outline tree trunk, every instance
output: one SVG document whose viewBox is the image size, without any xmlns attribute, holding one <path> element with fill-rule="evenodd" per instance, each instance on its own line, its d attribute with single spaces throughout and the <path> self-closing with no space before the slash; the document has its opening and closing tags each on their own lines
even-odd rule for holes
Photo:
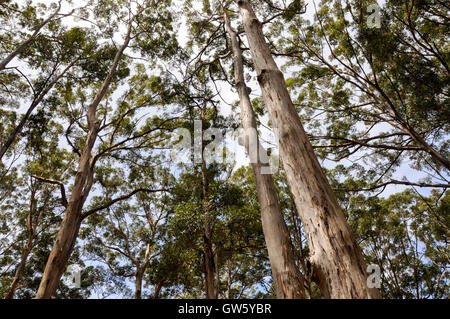
<svg viewBox="0 0 450 319">
<path fill-rule="evenodd" d="M 211 217 L 208 200 L 208 183 L 206 173 L 206 165 L 205 161 L 203 157 L 203 146 L 202 148 L 202 162 L 201 166 L 202 176 L 202 196 L 204 220 L 205 221 L 204 226 L 203 243 L 204 241 L 204 256 L 205 278 L 205 290 L 207 299 L 216 299 L 216 296 L 214 276 L 215 271 L 214 264 L 214 256 L 212 244 L 212 232 Z M 203 110 L 202 112 L 202 120 L 203 118 Z M 202 134 L 203 137 L 203 131 Z"/>
<path fill-rule="evenodd" d="M 211 223 L 207 222 L 204 227 L 204 256 L 205 278 L 205 290 L 207 299 L 216 299 L 214 274 L 215 273 L 214 262 L 214 256 L 212 246 L 212 230 Z"/>
<path fill-rule="evenodd" d="M 141 299 L 142 291 L 142 282 L 144 271 L 143 273 L 142 269 L 139 269 L 136 274 L 135 279 L 135 299 Z"/>
<path fill-rule="evenodd" d="M 27 226 L 28 233 L 28 237 L 26 247 L 22 253 L 19 265 L 17 267 L 13 280 L 10 285 L 4 299 L 12 299 L 17 288 L 27 261 L 33 247 L 33 242 L 35 238 L 36 230 L 39 223 L 44 212 L 44 207 L 47 205 L 49 198 L 47 197 L 44 202 L 44 206 L 40 210 L 33 225 L 33 215 L 36 209 L 36 200 L 35 196 L 37 191 L 36 185 L 31 180 L 32 191 L 31 189 L 30 207 L 26 222 Z"/>
<path fill-rule="evenodd" d="M 64 272 L 66 265 L 75 244 L 81 222 L 80 214 L 81 210 L 81 196 L 75 196 L 73 194 L 69 203 L 60 229 L 57 236 L 55 243 L 48 259 L 38 291 L 36 295 L 36 299 L 47 298 L 51 298 L 54 294 L 59 283 L 61 277 Z"/>
<path fill-rule="evenodd" d="M 272 125 L 278 132 L 280 151 L 290 188 L 300 217 L 308 237 L 313 278 L 316 278 L 322 292 L 326 298 L 381 298 L 378 290 L 367 286 L 367 279 L 366 266 L 360 249 L 353 236 L 343 213 L 338 204 L 335 196 L 320 166 L 304 130 L 286 87 L 283 75 L 277 66 L 272 56 L 270 49 L 265 40 L 261 25 L 248 0 L 237 0 L 250 50 L 256 70 L 264 101 L 267 108 Z"/>
<path fill-rule="evenodd" d="M 98 133 L 100 124 L 96 117 L 96 113 L 97 107 L 106 93 L 121 58 L 130 41 L 131 27 L 134 17 L 129 24 L 127 34 L 124 42 L 116 54 L 110 70 L 99 91 L 91 103 L 88 108 L 88 123 L 89 131 L 80 159 L 71 196 L 60 229 L 46 265 L 36 298 L 51 298 L 55 291 L 69 259 L 77 238 L 82 219 L 81 212 L 85 201 L 89 194 L 93 182 L 94 166 L 94 157 L 92 152 Z"/>
<path fill-rule="evenodd" d="M 260 151 L 264 153 L 267 152 L 260 143 L 257 134 L 257 126 L 255 116 L 248 93 L 248 89 L 245 83 L 242 53 L 236 32 L 232 28 L 226 13 L 225 14 L 226 27 L 231 39 L 234 63 L 235 85 L 239 93 L 242 123 L 244 130 L 248 132 L 253 131 L 253 136 L 246 136 L 248 139 L 244 141 L 245 146 L 250 156 L 256 184 L 257 191 L 261 212 L 262 225 L 272 271 L 276 294 L 277 298 L 285 299 L 304 298 L 304 280 L 295 262 L 293 249 L 288 230 L 279 205 L 277 193 L 273 179 L 271 174 L 262 174 L 262 164 L 259 157 Z M 250 143 L 256 144 L 256 148 L 251 148 Z M 257 154 L 250 154 L 253 150 Z M 249 139 L 253 137 L 253 141 Z"/>
<path fill-rule="evenodd" d="M 160 281 L 155 287 L 155 291 L 153 297 L 153 299 L 159 299 L 159 296 L 162 288 L 164 284 L 164 279 Z"/>
</svg>

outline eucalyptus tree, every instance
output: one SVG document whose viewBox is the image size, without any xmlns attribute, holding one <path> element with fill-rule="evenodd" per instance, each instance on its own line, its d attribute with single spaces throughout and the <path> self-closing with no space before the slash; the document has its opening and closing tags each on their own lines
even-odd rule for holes
<svg viewBox="0 0 450 319">
<path fill-rule="evenodd" d="M 178 87 L 177 101 L 184 113 L 185 122 L 182 126 L 187 131 L 189 136 L 194 135 L 193 145 L 189 147 L 188 155 L 184 162 L 180 164 L 178 169 L 182 169 L 183 174 L 177 173 L 177 183 L 170 195 L 175 199 L 171 206 L 175 213 L 169 218 L 168 235 L 169 246 L 162 255 L 179 260 L 174 254 L 174 249 L 187 258 L 186 267 L 195 270 L 194 274 L 177 276 L 159 274 L 158 278 L 168 280 L 166 286 L 177 283 L 182 286 L 184 291 L 189 290 L 189 297 L 202 295 L 199 285 L 203 284 L 205 298 L 218 298 L 223 296 L 221 277 L 224 248 L 232 238 L 223 237 L 218 240 L 222 233 L 220 228 L 223 224 L 222 220 L 230 208 L 236 205 L 234 197 L 227 197 L 229 185 L 221 179 L 230 174 L 232 168 L 228 160 L 232 158 L 231 150 L 223 147 L 224 142 L 221 137 L 230 129 L 236 128 L 237 124 L 234 118 L 221 116 L 219 106 L 221 95 L 215 89 L 215 82 L 210 80 L 212 70 L 188 64 L 182 82 Z M 181 235 L 174 231 L 174 227 L 192 229 L 187 234 L 184 230 L 182 239 L 178 239 Z M 179 190 L 180 185 L 188 185 L 189 183 L 196 186 L 186 191 Z M 173 268 L 173 262 L 169 262 L 168 257 L 164 257 L 164 267 L 168 266 Z M 167 287 L 166 291 L 172 291 L 171 287 Z M 192 236 L 191 241 L 185 236 Z M 201 266 L 195 264 L 201 261 Z M 210 139 L 212 144 L 208 145 Z M 230 277 L 230 286 L 232 281 Z"/>
<path fill-rule="evenodd" d="M 239 10 L 263 97 L 272 125 L 277 131 L 280 149 L 280 156 L 283 161 L 287 178 L 296 206 L 309 240 L 310 253 L 309 259 L 314 278 L 318 281 L 321 290 L 324 296 L 334 298 L 379 298 L 380 294 L 376 288 L 369 288 L 366 281 L 367 277 L 366 266 L 362 253 L 350 229 L 342 211 L 319 163 L 288 92 L 283 75 L 276 64 L 269 46 L 266 41 L 262 29 L 262 25 L 256 16 L 249 1 L 236 1 Z"/>
<path fill-rule="evenodd" d="M 449 222 L 448 218 L 449 192 L 434 190 L 430 196 L 425 197 L 413 189 L 408 189 L 402 192 L 391 195 L 385 199 L 377 197 L 354 196 L 347 198 L 349 221 L 365 252 L 369 262 L 374 263 L 380 267 L 381 285 L 380 291 L 385 298 L 429 299 L 448 298 L 450 291 L 448 269 L 449 260 L 448 249 Z"/>
<path fill-rule="evenodd" d="M 248 1 L 235 1 L 243 20 L 243 30 L 248 40 L 248 45 L 269 115 L 271 125 L 278 132 L 281 158 L 285 165 L 286 175 L 309 240 L 311 249 L 310 260 L 314 274 L 325 296 L 332 297 L 379 297 L 377 290 L 366 286 L 366 267 L 360 249 L 355 241 L 342 212 L 319 164 L 287 90 L 283 77 L 276 64 L 262 32 L 261 26 L 269 24 L 283 16 L 282 12 L 266 18 L 260 23 Z M 215 12 L 219 6 L 209 1 L 202 3 L 210 17 L 194 25 L 193 31 L 210 30 L 210 37 L 200 37 L 208 44 L 221 37 L 225 31 L 224 26 L 211 24 L 222 17 Z M 215 47 L 212 51 L 217 53 L 212 61 L 201 61 L 196 64 L 196 70 L 206 65 L 211 75 L 225 73 L 221 61 L 227 54 L 226 50 Z M 302 6 L 295 2 L 285 9 L 287 13 L 294 14 L 301 12 Z M 272 2 L 258 1 L 256 7 L 266 9 L 270 13 L 274 12 Z M 230 1 L 221 5 L 230 10 L 234 1 Z M 196 55 L 202 57 L 207 50 L 202 50 Z"/>
<path fill-rule="evenodd" d="M 13 188 L 2 201 L 2 213 L 1 218 L 4 224 L 0 262 L 2 271 L 2 276 L 5 280 L 2 284 L 2 291 L 5 286 L 3 297 L 12 299 L 14 295 L 24 297 L 34 293 L 39 282 L 40 271 L 48 255 L 48 251 L 54 238 L 54 234 L 60 221 L 63 210 L 62 202 L 65 198 L 60 195 L 61 188 L 59 183 L 46 183 L 56 177 L 62 177 L 70 175 L 74 157 L 59 146 L 59 138 L 62 131 L 62 127 L 41 110 L 30 118 L 30 122 L 24 134 L 26 142 L 24 156 L 24 162 L 14 167 L 17 173 Z M 2 188 L 6 187 L 13 173 L 11 172 L 3 178 Z M 38 176 L 46 176 L 44 181 Z M 62 282 L 59 288 L 63 289 L 64 284 Z"/>
<path fill-rule="evenodd" d="M 57 3 L 32 5 L 31 3 L 26 3 L 21 6 L 15 3 L 3 4 L 0 13 L 0 17 L 5 26 L 2 36 L 2 50 L 6 55 L 0 63 L 0 80 L 5 96 L 2 100 L 2 112 L 10 118 L 6 123 L 1 138 L 0 161 L 12 144 L 16 141 L 34 110 L 44 101 L 50 91 L 54 88 L 89 49 L 89 44 L 84 33 L 78 28 L 67 28 L 62 23 L 62 19 L 72 15 L 75 9 L 66 13 L 61 13 L 62 0 Z M 11 116 L 18 117 L 14 112 L 7 109 L 17 107 L 17 97 L 24 102 L 30 102 L 17 124 Z M 33 34 L 29 36 L 26 32 L 17 30 L 18 25 L 24 29 L 30 28 L 34 30 Z M 54 10 L 47 19 L 39 17 L 49 10 Z M 16 66 L 8 66 L 13 59 L 17 59 Z M 15 47 L 16 43 L 22 41 L 22 37 L 26 39 Z"/>
<path fill-rule="evenodd" d="M 175 50 L 167 44 L 167 40 L 172 38 L 171 24 L 173 20 L 169 8 L 170 2 L 143 1 L 142 3 L 131 2 L 101 2 L 93 2 L 92 10 L 95 15 L 96 25 L 114 41 L 114 34 L 125 32 L 122 42 L 116 49 L 113 45 L 105 45 L 105 49 L 112 53 L 113 60 L 106 68 L 106 72 L 93 82 L 92 90 L 78 88 L 75 93 L 70 86 L 60 102 L 77 108 L 77 112 L 70 112 L 69 116 L 72 120 L 69 125 L 67 133 L 67 142 L 78 155 L 79 160 L 70 195 L 65 207 L 64 217 L 44 271 L 40 286 L 36 298 L 50 298 L 55 291 L 58 283 L 73 249 L 83 219 L 120 200 L 129 198 L 138 192 L 154 192 L 158 190 L 147 187 L 138 186 L 131 192 L 113 199 L 107 203 L 102 203 L 97 207 L 83 213 L 83 207 L 96 180 L 94 173 L 96 164 L 104 158 L 111 158 L 129 150 L 141 147 L 152 148 L 163 136 L 162 131 L 168 129 L 169 118 L 165 120 L 158 117 L 148 118 L 145 124 L 139 126 L 138 110 L 149 106 L 170 104 L 170 99 L 165 100 L 163 85 L 151 86 L 159 81 L 153 77 L 142 83 L 143 96 L 136 96 L 137 92 L 132 87 L 128 89 L 112 110 L 110 104 L 112 96 L 111 91 L 117 89 L 130 72 L 128 65 L 124 65 L 123 59 L 126 48 L 141 48 L 140 53 L 156 62 L 155 56 L 161 58 L 167 57 Z M 71 133 L 79 138 L 75 142 L 71 140 Z M 102 142 L 96 150 L 95 145 L 98 139 Z M 132 105 L 126 102 L 129 94 Z M 85 104 L 86 99 L 91 99 L 89 105 Z M 72 125 L 79 125 L 78 132 Z M 81 122 L 86 116 L 86 123 Z M 172 39 L 172 45 L 177 44 Z"/>
<path fill-rule="evenodd" d="M 244 143 L 253 163 L 258 182 L 258 191 L 265 235 L 270 256 L 277 294 L 278 298 L 298 298 L 303 296 L 303 280 L 294 262 L 293 252 L 286 226 L 281 213 L 271 175 L 262 172 L 269 167 L 264 167 L 258 154 L 266 151 L 259 142 L 253 143 L 257 133 L 256 119 L 253 113 L 247 87 L 244 82 L 244 60 L 238 43 L 237 34 L 232 28 L 230 23 L 225 23 L 227 17 L 224 13 L 222 5 L 217 2 L 205 1 L 201 11 L 190 12 L 187 8 L 190 35 L 189 46 L 195 47 L 194 53 L 192 74 L 206 70 L 209 74 L 210 81 L 217 87 L 216 82 L 230 82 L 230 77 L 234 76 L 228 70 L 234 66 L 235 87 L 239 93 L 243 126 L 246 136 Z M 227 32 L 231 40 L 231 46 L 227 39 Z M 230 62 L 229 56 L 234 57 Z"/>
<path fill-rule="evenodd" d="M 167 211 L 164 207 L 164 197 L 163 192 L 170 192 L 173 179 L 164 166 L 164 160 L 161 154 L 150 155 L 149 149 L 140 147 L 127 156 L 130 161 L 121 161 L 121 166 L 111 165 L 110 161 L 97 168 L 97 177 L 100 183 L 101 193 L 93 197 L 91 205 L 92 209 L 86 212 L 89 216 L 81 230 L 81 239 L 85 241 L 85 248 L 88 259 L 108 266 L 104 271 L 110 273 L 112 277 L 117 277 L 126 283 L 128 278 L 134 278 L 134 297 L 140 300 L 149 285 L 144 282 L 146 273 L 154 270 L 149 266 L 156 267 L 165 242 L 164 238 L 163 227 L 167 221 Z M 136 185 L 151 185 L 155 188 L 159 188 L 162 192 L 141 192 L 137 193 L 135 189 Z M 111 200 L 116 194 L 125 193 L 131 194 L 136 192 L 136 197 L 125 196 L 111 205 Z M 155 292 L 157 289 L 158 281 L 155 285 Z M 107 203 L 102 208 L 101 203 Z"/>
<path fill-rule="evenodd" d="M 125 202 L 120 202 L 116 205 L 111 206 L 106 214 L 97 214 L 90 217 L 82 231 L 81 238 L 89 240 L 85 247 L 95 261 L 99 261 L 107 265 L 109 271 L 115 276 L 134 279 L 134 298 L 140 299 L 148 286 L 144 281 L 145 272 L 154 271 L 149 267 L 158 263 L 152 261 L 160 254 L 161 246 L 164 242 L 161 236 L 161 224 L 165 223 L 167 211 L 162 210 L 148 194 L 142 193 L 137 196 L 136 204 Z M 155 284 L 155 291 L 158 289 Z"/>
</svg>

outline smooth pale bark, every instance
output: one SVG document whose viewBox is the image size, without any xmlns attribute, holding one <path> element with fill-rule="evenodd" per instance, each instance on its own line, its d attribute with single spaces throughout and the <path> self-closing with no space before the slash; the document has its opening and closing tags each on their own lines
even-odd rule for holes
<svg viewBox="0 0 450 319">
<path fill-rule="evenodd" d="M 381 298 L 378 290 L 367 286 L 366 265 L 360 248 L 354 238 L 344 215 L 314 153 L 288 92 L 283 75 L 277 66 L 273 58 L 269 47 L 265 40 L 261 25 L 248 0 L 238 0 L 237 2 L 242 20 L 265 103 L 273 127 L 277 130 L 281 156 L 287 176 L 287 180 L 294 198 L 295 204 L 307 235 L 310 251 L 311 277 L 316 280 L 325 298 Z"/>
<path fill-rule="evenodd" d="M 73 249 L 76 241 L 82 220 L 82 209 L 85 201 L 89 194 L 93 182 L 94 166 L 94 156 L 92 152 L 98 133 L 100 124 L 97 119 L 96 112 L 98 105 L 106 93 L 111 82 L 124 51 L 127 47 L 131 38 L 132 20 L 129 22 L 127 34 L 124 42 L 116 54 L 108 74 L 103 83 L 99 91 L 91 103 L 88 108 L 88 135 L 81 154 L 73 188 L 65 213 L 62 223 L 46 265 L 36 298 L 51 298 L 55 292 Z"/>
<path fill-rule="evenodd" d="M 17 137 L 21 132 L 24 126 L 35 109 L 41 102 L 46 95 L 51 89 L 67 72 L 78 60 L 78 58 L 73 61 L 57 76 L 52 80 L 40 94 L 35 97 L 22 118 L 18 124 L 14 129 L 9 135 L 5 142 L 0 149 L 0 161 L 11 145 L 13 144 Z"/>
<path fill-rule="evenodd" d="M 248 153 L 253 150 L 248 143 L 256 143 L 254 150 L 257 154 L 250 155 L 257 191 L 261 212 L 262 225 L 272 271 L 275 289 L 277 298 L 284 299 L 304 298 L 304 279 L 295 263 L 293 248 L 288 231 L 279 203 L 272 174 L 262 174 L 262 164 L 258 155 L 261 150 L 264 154 L 266 151 L 260 143 L 257 134 L 257 126 L 254 111 L 252 107 L 244 77 L 243 58 L 236 32 L 232 29 L 227 15 L 225 14 L 226 27 L 231 39 L 234 63 L 235 85 L 239 94 L 242 124 L 245 131 L 254 131 L 253 141 L 245 140 L 244 143 Z"/>
</svg>

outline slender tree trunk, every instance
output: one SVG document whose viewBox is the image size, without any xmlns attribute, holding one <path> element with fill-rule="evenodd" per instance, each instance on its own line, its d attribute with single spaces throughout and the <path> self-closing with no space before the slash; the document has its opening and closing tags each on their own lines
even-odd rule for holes
<svg viewBox="0 0 450 319">
<path fill-rule="evenodd" d="M 273 127 L 278 131 L 280 151 L 290 188 L 300 217 L 308 237 L 313 278 L 316 278 L 323 294 L 328 298 L 380 298 L 379 290 L 367 287 L 367 279 L 366 266 L 360 249 L 353 236 L 343 213 L 310 144 L 288 92 L 283 75 L 277 66 L 273 58 L 269 47 L 265 40 L 261 25 L 248 0 L 236 0 L 243 22 L 250 50 L 257 73 L 258 79 Z"/>
<path fill-rule="evenodd" d="M 211 225 L 208 221 L 204 227 L 204 256 L 205 278 L 205 285 L 206 297 L 209 299 L 216 299 L 215 287 L 214 272 L 215 274 L 214 263 L 214 256 L 212 246 L 212 229 Z"/>
<path fill-rule="evenodd" d="M 22 274 L 26 264 L 29 255 L 32 249 L 33 239 L 34 237 L 31 233 L 28 238 L 27 244 L 26 247 L 22 253 L 19 265 L 18 265 L 12 282 L 9 287 L 4 299 L 12 299 L 17 288 L 19 282 L 22 277 Z"/>
<path fill-rule="evenodd" d="M 254 132 L 252 137 L 247 135 L 248 139 L 244 143 L 247 150 L 250 155 L 251 163 L 253 169 L 261 212 L 262 225 L 269 257 L 277 298 L 287 299 L 304 298 L 304 280 L 295 262 L 294 253 L 288 230 L 279 204 L 277 193 L 273 179 L 271 174 L 262 174 L 262 165 L 259 155 L 261 150 L 264 154 L 266 151 L 260 143 L 257 134 L 257 127 L 255 115 L 252 107 L 244 77 L 243 59 L 242 53 L 236 32 L 232 28 L 226 13 L 225 14 L 226 27 L 231 39 L 234 62 L 235 84 L 239 94 L 241 111 L 242 122 L 244 130 Z M 256 148 L 251 148 L 250 143 L 256 144 Z M 249 153 L 255 150 L 256 154 Z M 253 137 L 253 141 L 249 139 Z"/>
<path fill-rule="evenodd" d="M 203 157 L 203 146 L 202 149 L 202 162 L 201 166 L 202 176 L 202 196 L 204 219 L 204 232 L 203 236 L 204 248 L 204 256 L 205 278 L 205 290 L 207 299 L 216 299 L 215 285 L 214 276 L 215 271 L 214 264 L 214 256 L 212 244 L 212 232 L 211 217 L 208 200 L 208 182 L 206 174 L 206 165 L 205 161 Z"/>
<path fill-rule="evenodd" d="M 164 279 L 160 281 L 155 287 L 155 291 L 153 297 L 153 299 L 159 299 L 159 296 L 165 281 Z"/>
<path fill-rule="evenodd" d="M 217 246 L 214 254 L 214 258 L 215 276 L 215 280 L 216 278 L 215 285 L 215 299 L 217 299 L 219 298 L 220 288 L 220 271 L 219 258 L 220 250 Z"/>
<path fill-rule="evenodd" d="M 17 267 L 13 280 L 10 285 L 4 299 L 12 299 L 20 281 L 29 255 L 31 253 L 33 246 L 33 242 L 35 238 L 36 230 L 39 223 L 44 212 L 44 208 L 47 204 L 49 198 L 47 197 L 44 202 L 44 206 L 40 210 L 37 216 L 36 220 L 33 225 L 33 215 L 36 209 L 36 199 L 35 197 L 37 189 L 35 184 L 31 180 L 32 189 L 31 193 L 30 206 L 29 212 L 27 218 L 27 223 L 28 237 L 26 247 L 22 253 L 19 265 Z"/>
<path fill-rule="evenodd" d="M 59 3 L 57 10 L 53 13 L 37 27 L 33 34 L 27 39 L 20 44 L 17 48 L 1 61 L 0 62 L 0 71 L 4 70 L 9 62 L 26 49 L 39 34 L 40 30 L 52 20 L 59 12 L 61 7 L 61 3 Z"/>
<path fill-rule="evenodd" d="M 231 290 L 232 282 L 231 277 L 232 279 L 231 275 L 232 277 L 231 271 L 231 267 L 228 267 L 227 285 L 227 299 L 231 299 Z"/>
<path fill-rule="evenodd" d="M 121 58 L 130 41 L 132 19 L 129 24 L 127 34 L 124 42 L 116 54 L 108 74 L 103 83 L 99 91 L 91 103 L 88 108 L 88 123 L 89 131 L 80 159 L 71 196 L 66 209 L 65 215 L 52 250 L 48 259 L 38 291 L 35 298 L 51 298 L 55 292 L 61 277 L 64 271 L 76 241 L 81 223 L 82 219 L 81 212 L 85 201 L 90 191 L 93 182 L 94 166 L 94 157 L 92 152 L 98 133 L 100 125 L 96 117 L 96 113 L 97 107 L 106 93 Z"/>
<path fill-rule="evenodd" d="M 142 283 L 143 275 L 144 273 L 142 269 L 138 269 L 137 273 L 136 271 L 135 282 L 135 299 L 141 299 L 142 291 Z"/>
<path fill-rule="evenodd" d="M 150 242 L 147 243 L 144 260 L 142 264 L 142 266 L 137 259 L 133 259 L 136 265 L 136 270 L 137 268 L 135 279 L 136 279 L 135 284 L 135 299 L 141 299 L 142 293 L 142 289 L 143 277 L 147 268 L 148 264 L 150 260 L 150 257 L 151 241 L 152 243 L 155 235 L 155 231 L 153 231 L 152 237 Z"/>
</svg>

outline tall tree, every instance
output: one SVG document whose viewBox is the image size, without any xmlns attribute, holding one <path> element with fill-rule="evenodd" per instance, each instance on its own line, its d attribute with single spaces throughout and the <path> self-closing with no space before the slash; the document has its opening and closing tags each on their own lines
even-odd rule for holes
<svg viewBox="0 0 450 319">
<path fill-rule="evenodd" d="M 226 23 L 226 28 L 231 39 L 231 44 L 233 53 L 235 86 L 239 94 L 241 111 L 242 124 L 245 131 L 244 143 L 250 158 L 255 177 L 259 202 L 261 211 L 262 224 L 269 256 L 272 268 L 272 274 L 278 298 L 303 298 L 304 294 L 304 280 L 295 263 L 293 249 L 290 239 L 288 230 L 278 202 L 278 198 L 271 172 L 263 172 L 263 168 L 271 170 L 267 163 L 263 164 L 261 160 L 260 154 L 266 154 L 266 151 L 259 141 L 256 120 L 248 92 L 244 77 L 243 58 L 237 34 L 232 27 L 230 21 L 226 12 L 223 15 Z"/>
<path fill-rule="evenodd" d="M 95 10 L 99 10 L 98 13 L 103 15 L 108 22 L 112 14 L 119 15 L 118 19 L 126 19 L 126 33 L 122 43 L 115 53 L 111 64 L 93 99 L 87 107 L 87 134 L 84 142 L 79 151 L 79 161 L 77 171 L 75 175 L 71 194 L 68 201 L 64 217 L 53 248 L 46 265 L 36 298 L 50 298 L 54 292 L 72 251 L 83 219 L 90 215 L 90 211 L 82 215 L 83 205 L 88 197 L 94 182 L 94 169 L 98 159 L 115 149 L 119 149 L 127 142 L 131 142 L 155 130 L 148 128 L 141 133 L 115 144 L 94 154 L 94 146 L 100 130 L 112 125 L 102 125 L 98 112 L 98 107 L 114 80 L 119 65 L 125 51 L 129 46 L 132 39 L 138 43 L 145 40 L 143 36 L 148 35 L 147 42 L 155 41 L 154 46 L 141 49 L 148 52 L 157 49 L 160 39 L 157 39 L 158 35 L 167 33 L 166 25 L 171 20 L 167 16 L 166 8 L 160 2 L 158 12 L 151 12 L 156 4 L 152 1 L 136 4 L 131 1 L 125 3 L 125 8 L 119 8 L 117 4 L 109 3 L 105 6 L 101 3 L 96 4 Z M 139 188 L 123 198 L 127 198 L 140 191 L 154 191 L 146 188 Z M 117 131 L 112 131 L 111 142 L 115 139 Z M 119 124 L 124 117 L 120 116 Z M 155 35 L 150 32 L 155 31 Z M 130 113 L 125 112 L 125 116 Z"/>
<path fill-rule="evenodd" d="M 313 149 L 303 128 L 299 117 L 288 93 L 283 75 L 276 64 L 264 36 L 261 23 L 256 16 L 249 2 L 245 0 L 238 0 L 237 3 L 242 20 L 265 103 L 268 110 L 272 125 L 277 131 L 279 139 L 280 152 L 285 168 L 288 182 L 292 191 L 297 209 L 308 237 L 311 252 L 310 261 L 312 268 L 312 275 L 316 278 L 323 293 L 326 297 L 337 298 L 379 298 L 380 294 L 376 288 L 368 288 L 367 283 L 366 265 L 359 247 L 350 229 L 343 213 L 314 153 Z"/>
<path fill-rule="evenodd" d="M 257 199 L 252 197 L 251 193 L 244 192 L 238 185 L 248 183 L 245 179 L 238 175 L 232 177 L 228 174 L 221 174 L 222 164 L 208 165 L 207 174 L 209 185 L 207 197 L 210 207 L 209 214 L 211 229 L 211 242 L 213 258 L 214 292 L 213 298 L 236 298 L 257 295 L 253 291 L 265 283 L 264 277 L 270 276 L 270 271 L 261 224 L 258 217 L 259 212 Z M 180 285 L 175 287 L 175 296 L 194 297 L 202 296 L 207 297 L 204 255 L 204 228 L 205 214 L 203 210 L 203 195 L 201 166 L 194 172 L 180 174 L 172 193 L 173 202 L 170 206 L 171 213 L 168 224 L 168 239 L 172 244 L 170 250 L 178 249 L 183 256 L 184 267 L 180 267 L 177 281 Z M 177 260 L 176 256 L 170 257 Z"/>
</svg>

